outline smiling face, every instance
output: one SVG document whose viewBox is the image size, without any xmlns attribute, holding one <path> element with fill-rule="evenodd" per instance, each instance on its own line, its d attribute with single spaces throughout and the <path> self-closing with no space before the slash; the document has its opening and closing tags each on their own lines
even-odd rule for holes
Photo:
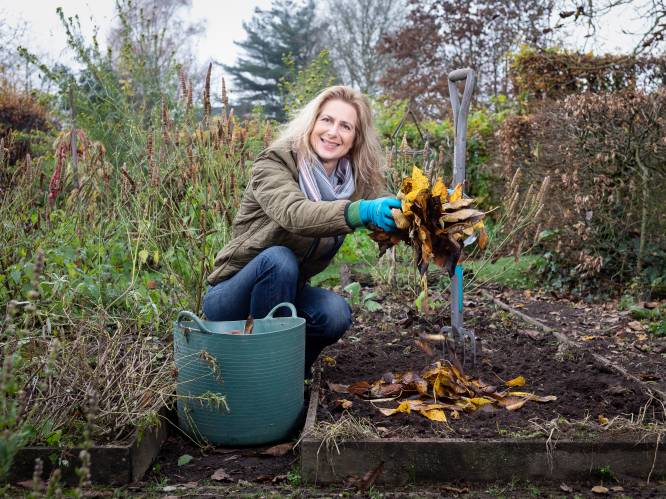
<svg viewBox="0 0 666 499">
<path fill-rule="evenodd" d="M 338 160 L 346 155 L 353 146 L 357 127 L 357 114 L 355 108 L 347 102 L 337 99 L 333 99 L 326 102 L 321 108 L 309 138 L 311 146 L 320 159 L 329 175 L 333 172 Z"/>
</svg>

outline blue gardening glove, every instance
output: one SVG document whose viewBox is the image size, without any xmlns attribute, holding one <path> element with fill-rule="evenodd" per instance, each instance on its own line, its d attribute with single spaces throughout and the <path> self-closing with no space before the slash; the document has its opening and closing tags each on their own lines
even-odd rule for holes
<svg viewBox="0 0 666 499">
<path fill-rule="evenodd" d="M 391 232 L 396 230 L 396 226 L 391 211 L 392 208 L 401 208 L 401 203 L 397 198 L 391 197 L 384 197 L 372 200 L 361 200 L 351 203 L 348 207 L 346 214 L 348 223 L 351 227 L 372 226 L 379 228 L 387 232 Z"/>
</svg>

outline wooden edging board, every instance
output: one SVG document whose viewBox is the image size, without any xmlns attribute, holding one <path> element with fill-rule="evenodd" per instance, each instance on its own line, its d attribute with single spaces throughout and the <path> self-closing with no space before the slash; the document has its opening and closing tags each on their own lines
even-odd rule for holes
<svg viewBox="0 0 666 499">
<path fill-rule="evenodd" d="M 132 438 L 131 442 L 125 445 L 93 446 L 89 451 L 91 455 L 91 480 L 93 484 L 116 485 L 123 485 L 141 480 L 157 456 L 168 435 L 168 423 L 162 418 L 157 426 L 146 430 L 140 438 L 138 434 Z M 56 447 L 35 447 L 22 448 L 15 457 L 9 476 L 10 482 L 14 483 L 32 479 L 35 463 L 35 459 L 40 458 L 43 463 L 43 479 L 47 479 L 54 469 L 60 468 L 63 482 L 69 484 L 73 484 L 79 481 L 76 470 L 80 465 L 79 454 L 82 448 L 74 448 L 64 449 Z"/>
<path fill-rule="evenodd" d="M 666 477 L 666 457 L 657 438 L 608 442 L 559 440 L 561 441 L 504 439 L 480 441 L 438 438 L 422 439 L 369 439 L 337 442 L 337 446 L 328 447 L 320 440 L 306 436 L 316 422 L 318 387 L 314 385 L 303 437 L 300 442 L 301 475 L 304 483 L 315 484 L 341 483 L 352 477 L 361 477 L 383 465 L 383 470 L 377 481 L 388 485 L 455 482 L 462 480 L 473 482 L 517 480 L 563 481 L 576 482 L 606 475 L 610 472 L 615 478 L 628 477 L 644 480 L 658 480 Z"/>
</svg>

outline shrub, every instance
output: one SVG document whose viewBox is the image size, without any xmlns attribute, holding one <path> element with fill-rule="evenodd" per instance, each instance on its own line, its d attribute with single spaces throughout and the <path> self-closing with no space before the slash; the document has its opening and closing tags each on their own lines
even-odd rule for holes
<svg viewBox="0 0 666 499">
<path fill-rule="evenodd" d="M 13 164 L 24 159 L 27 154 L 34 154 L 41 151 L 40 142 L 46 142 L 43 138 L 44 133 L 53 129 L 53 120 L 46 106 L 41 103 L 35 95 L 21 92 L 5 81 L 0 81 L 0 138 L 4 143 L 8 155 L 7 160 L 9 164 Z M 8 179 L 3 182 L 0 178 L 0 189 Z"/>
<path fill-rule="evenodd" d="M 512 58 L 509 74 L 515 94 L 530 102 L 535 103 L 545 99 L 560 99 L 585 92 L 592 93 L 602 93 L 642 89 L 646 90 L 653 89 L 666 84 L 666 57 L 637 57 L 625 55 L 609 55 L 596 56 L 591 53 L 579 53 L 562 50 L 557 48 L 539 49 L 524 46 Z"/>
<path fill-rule="evenodd" d="M 551 264 L 546 267 L 557 282 L 573 289 L 602 291 L 623 286 L 635 279 L 646 284 L 658 282 L 665 272 L 666 224 L 662 212 L 666 197 L 666 138 L 666 91 L 661 88 L 651 93 L 631 90 L 609 93 L 572 95 L 561 101 L 547 101 L 532 115 L 511 117 L 503 124 L 498 134 L 504 167 L 508 176 L 519 166 L 525 171 L 524 188 L 547 175 L 552 175 L 554 183 L 545 212 L 547 216 L 544 245 Z"/>
</svg>

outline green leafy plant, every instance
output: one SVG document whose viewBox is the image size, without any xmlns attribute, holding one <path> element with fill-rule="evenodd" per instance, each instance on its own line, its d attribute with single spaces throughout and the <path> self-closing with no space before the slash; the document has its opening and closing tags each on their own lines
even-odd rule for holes
<svg viewBox="0 0 666 499">
<path fill-rule="evenodd" d="M 294 487 L 298 487 L 302 484 L 302 479 L 301 475 L 300 468 L 294 465 L 287 473 L 287 481 L 290 486 Z"/>
<path fill-rule="evenodd" d="M 367 292 L 362 290 L 360 282 L 352 282 L 343 288 L 349 295 L 349 301 L 352 306 L 358 306 L 366 309 L 371 312 L 375 312 L 382 309 L 382 305 L 378 302 L 374 300 L 379 294 L 373 291 Z"/>
</svg>

